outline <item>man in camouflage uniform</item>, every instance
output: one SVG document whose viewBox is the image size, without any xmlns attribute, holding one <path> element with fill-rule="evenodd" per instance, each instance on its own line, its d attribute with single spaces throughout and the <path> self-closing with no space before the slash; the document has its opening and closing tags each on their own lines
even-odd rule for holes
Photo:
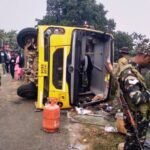
<svg viewBox="0 0 150 150">
<path fill-rule="evenodd" d="M 143 67 L 149 64 L 150 64 L 150 49 L 146 49 L 146 50 L 139 51 L 134 57 L 130 58 L 128 64 L 127 64 L 123 67 L 121 67 L 121 69 L 118 75 L 118 79 L 120 86 L 121 91 L 122 89 L 123 95 L 128 105 L 131 112 L 136 123 L 137 128 L 138 132 L 138 137 L 142 147 L 144 150 L 143 146 L 146 138 L 146 135 L 148 127 L 150 115 L 150 92 L 147 90 L 144 79 L 141 74 L 137 71 L 139 66 L 143 66 Z M 136 135 L 130 121 L 127 118 L 126 114 L 124 114 L 125 128 L 127 129 L 127 133 L 125 141 L 124 150 L 141 150 L 139 142 L 137 140 Z"/>
</svg>

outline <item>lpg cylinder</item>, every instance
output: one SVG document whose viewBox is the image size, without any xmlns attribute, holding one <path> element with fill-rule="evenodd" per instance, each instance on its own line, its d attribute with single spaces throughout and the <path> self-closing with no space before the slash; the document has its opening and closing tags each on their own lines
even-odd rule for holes
<svg viewBox="0 0 150 150">
<path fill-rule="evenodd" d="M 59 128 L 60 122 L 60 108 L 57 104 L 57 99 L 53 98 L 50 98 L 50 103 L 47 103 L 44 108 L 43 113 L 43 127 L 44 131 L 49 132 L 54 132 Z"/>
</svg>

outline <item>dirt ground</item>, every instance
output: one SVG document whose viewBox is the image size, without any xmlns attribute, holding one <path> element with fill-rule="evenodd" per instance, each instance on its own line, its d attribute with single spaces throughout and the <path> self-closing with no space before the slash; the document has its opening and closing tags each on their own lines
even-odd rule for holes
<svg viewBox="0 0 150 150">
<path fill-rule="evenodd" d="M 0 89 L 0 150 L 117 150 L 117 145 L 124 140 L 124 136 L 120 135 L 117 133 L 112 134 L 104 132 L 99 125 L 92 125 L 94 124 L 99 122 L 99 118 L 92 120 L 91 123 L 86 123 L 87 117 L 83 119 L 84 116 L 80 117 L 77 122 L 74 118 L 70 118 L 69 114 L 67 110 L 62 110 L 61 112 L 60 127 L 57 133 L 45 133 L 42 128 L 42 112 L 35 112 L 34 100 L 30 100 L 23 99 L 16 95 L 16 91 L 17 87 L 23 83 L 23 81 L 16 81 L 12 79 L 9 74 L 2 76 L 2 85 Z"/>
</svg>

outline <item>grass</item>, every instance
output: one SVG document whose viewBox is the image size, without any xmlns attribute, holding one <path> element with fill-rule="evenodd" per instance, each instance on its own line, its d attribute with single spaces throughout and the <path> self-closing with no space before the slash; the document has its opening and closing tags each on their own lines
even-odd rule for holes
<svg viewBox="0 0 150 150">
<path fill-rule="evenodd" d="M 110 133 L 106 132 L 102 129 L 97 126 L 89 125 L 84 125 L 86 126 L 82 129 L 81 133 L 82 137 L 81 137 L 80 141 L 82 144 L 87 143 L 90 145 L 90 150 L 116 150 L 118 146 L 119 143 L 124 142 L 124 136 L 118 133 Z"/>
</svg>

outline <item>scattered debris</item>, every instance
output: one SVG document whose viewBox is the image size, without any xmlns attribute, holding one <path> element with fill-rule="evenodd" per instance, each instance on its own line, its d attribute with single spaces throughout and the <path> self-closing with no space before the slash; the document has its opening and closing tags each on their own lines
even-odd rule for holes
<svg viewBox="0 0 150 150">
<path fill-rule="evenodd" d="M 81 148 L 80 148 L 75 145 L 70 144 L 72 145 L 68 146 L 68 150 L 81 150 Z"/>
<path fill-rule="evenodd" d="M 124 143 L 123 142 L 118 145 L 118 150 L 123 150 L 124 148 Z"/>
<path fill-rule="evenodd" d="M 87 139 L 83 139 L 83 142 L 86 143 L 89 141 Z"/>
<path fill-rule="evenodd" d="M 116 120 L 116 124 L 117 130 L 119 133 L 126 134 L 127 132 L 124 126 L 123 112 L 122 112 L 119 110 L 116 114 L 115 116 Z"/>
<path fill-rule="evenodd" d="M 117 132 L 117 129 L 111 126 L 107 125 L 106 125 L 104 129 L 106 132 Z"/>
<path fill-rule="evenodd" d="M 93 112 L 91 110 L 80 108 L 82 107 L 75 107 L 75 109 L 78 115 L 79 114 L 83 114 L 83 115 L 87 114 L 91 114 Z"/>
</svg>

